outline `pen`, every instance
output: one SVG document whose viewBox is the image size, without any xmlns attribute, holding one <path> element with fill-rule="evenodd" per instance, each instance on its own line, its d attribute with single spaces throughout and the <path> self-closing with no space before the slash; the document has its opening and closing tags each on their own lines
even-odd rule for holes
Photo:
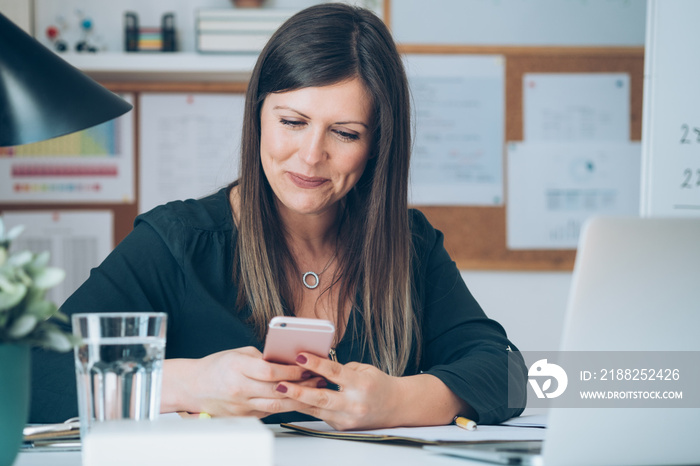
<svg viewBox="0 0 700 466">
<path fill-rule="evenodd" d="M 455 425 L 456 425 L 463 429 L 468 430 L 476 430 L 477 426 L 476 422 L 467 418 L 460 416 L 456 416 L 453 421 Z"/>
</svg>

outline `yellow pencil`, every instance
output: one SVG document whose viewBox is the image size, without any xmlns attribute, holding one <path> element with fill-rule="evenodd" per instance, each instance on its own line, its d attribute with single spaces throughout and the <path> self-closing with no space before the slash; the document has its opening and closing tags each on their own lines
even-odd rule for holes
<svg viewBox="0 0 700 466">
<path fill-rule="evenodd" d="M 467 418 L 460 416 L 456 416 L 454 420 L 454 423 L 461 428 L 467 430 L 476 430 L 477 426 L 476 422 Z"/>
</svg>

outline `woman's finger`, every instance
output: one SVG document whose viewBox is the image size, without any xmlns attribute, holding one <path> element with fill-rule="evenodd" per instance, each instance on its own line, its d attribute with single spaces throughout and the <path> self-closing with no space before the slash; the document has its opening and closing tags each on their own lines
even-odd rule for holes
<svg viewBox="0 0 700 466">
<path fill-rule="evenodd" d="M 249 360 L 242 364 L 240 368 L 243 375 L 251 379 L 268 382 L 291 381 L 296 381 L 307 380 L 313 376 L 312 372 L 297 365 L 291 365 L 272 363 L 253 356 L 246 359 Z"/>
<path fill-rule="evenodd" d="M 276 385 L 275 390 L 280 394 L 288 398 L 299 402 L 310 407 L 314 407 L 319 409 L 332 411 L 341 410 L 343 402 L 341 395 L 334 391 L 323 388 L 316 388 L 322 384 L 320 379 L 316 387 L 303 385 L 289 382 L 281 382 Z"/>
<path fill-rule="evenodd" d="M 295 400 L 288 398 L 251 398 L 249 401 L 249 406 L 258 412 L 263 413 L 260 417 L 264 417 L 273 414 L 295 411 L 307 408 L 307 406 Z"/>
<path fill-rule="evenodd" d="M 313 354 L 304 352 L 298 355 L 296 361 L 299 367 L 309 371 L 330 381 L 341 386 L 343 386 L 346 381 L 344 376 L 346 371 L 343 365 L 339 363 L 326 358 L 320 357 Z"/>
</svg>

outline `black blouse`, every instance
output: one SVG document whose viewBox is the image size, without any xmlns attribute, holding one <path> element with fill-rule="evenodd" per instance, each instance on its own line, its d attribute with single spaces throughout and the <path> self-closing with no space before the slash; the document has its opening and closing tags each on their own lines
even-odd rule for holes
<svg viewBox="0 0 700 466">
<path fill-rule="evenodd" d="M 80 312 L 156 311 L 168 313 L 166 358 L 200 358 L 216 352 L 252 345 L 261 350 L 263 344 L 246 321 L 247 312 L 237 312 L 235 308 L 237 289 L 232 280 L 232 265 L 236 234 L 226 188 L 203 199 L 172 202 L 137 217 L 133 230 L 98 267 L 92 270 L 89 278 L 61 307 L 67 315 Z M 521 357 L 501 326 L 486 316 L 467 288 L 456 266 L 444 248 L 442 233 L 432 227 L 421 212 L 411 209 L 413 244 L 413 275 L 423 339 L 419 366 L 414 365 L 416 348 L 404 376 L 422 372 L 434 375 L 475 410 L 481 424 L 498 423 L 521 413 L 524 405 L 527 371 Z M 36 349 L 33 353 L 32 396 L 30 422 L 60 422 L 78 414 L 73 353 L 60 354 Z M 369 353 L 361 348 L 363 325 L 360 310 L 354 309 L 351 314 L 346 331 L 336 350 L 339 362 L 359 361 L 370 364 Z M 299 413 L 284 413 L 266 418 L 266 422 L 287 422 L 310 418 Z"/>
</svg>

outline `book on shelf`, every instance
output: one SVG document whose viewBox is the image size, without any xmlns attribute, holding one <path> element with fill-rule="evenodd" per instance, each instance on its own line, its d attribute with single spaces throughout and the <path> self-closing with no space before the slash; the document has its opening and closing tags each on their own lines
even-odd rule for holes
<svg viewBox="0 0 700 466">
<path fill-rule="evenodd" d="M 196 37 L 197 49 L 201 52 L 260 52 L 265 44 L 280 25 L 294 13 L 295 11 L 271 9 L 253 9 L 249 10 L 239 9 L 198 10 L 196 17 Z"/>
<path fill-rule="evenodd" d="M 233 52 L 256 53 L 261 51 L 271 36 L 271 33 L 267 34 L 266 33 L 256 34 L 252 33 L 246 34 L 237 34 L 200 34 L 197 38 L 197 49 L 201 52 L 216 52 L 220 53 Z"/>
</svg>

